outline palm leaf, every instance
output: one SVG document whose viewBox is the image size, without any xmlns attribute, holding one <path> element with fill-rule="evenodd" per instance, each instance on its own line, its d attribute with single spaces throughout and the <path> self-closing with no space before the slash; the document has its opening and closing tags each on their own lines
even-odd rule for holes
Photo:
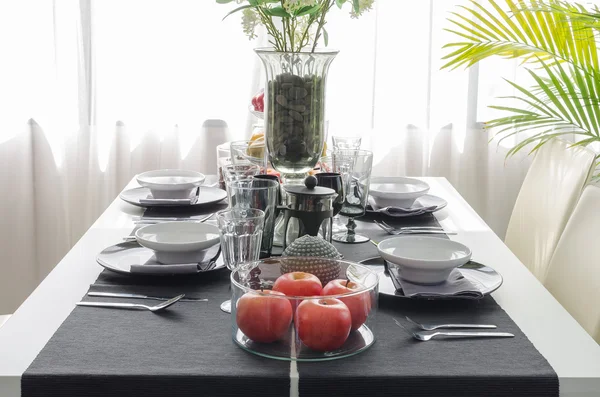
<svg viewBox="0 0 600 397">
<path fill-rule="evenodd" d="M 508 151 L 509 156 L 529 146 L 531 154 L 552 138 L 567 135 L 577 136 L 576 145 L 585 145 L 600 141 L 600 70 L 598 62 L 597 36 L 600 31 L 600 10 L 596 7 L 590 10 L 581 5 L 559 0 L 504 0 L 502 7 L 497 0 L 483 0 L 484 5 L 472 0 L 469 7 L 458 7 L 461 12 L 451 13 L 448 19 L 451 26 L 446 30 L 460 38 L 457 42 L 449 43 L 443 47 L 449 50 L 443 58 L 447 62 L 441 67 L 453 69 L 462 66 L 469 67 L 489 57 L 520 58 L 522 63 L 530 65 L 528 71 L 534 84 L 528 88 L 507 80 L 517 94 L 499 99 L 511 101 L 506 105 L 494 105 L 490 107 L 501 112 L 502 116 L 485 123 L 486 128 L 494 131 L 499 143 L 524 131 L 529 134 Z"/>
<path fill-rule="evenodd" d="M 521 0 L 516 3 L 511 0 L 505 0 L 507 7 L 506 11 L 493 0 L 487 0 L 490 6 L 490 10 L 472 0 L 472 7 L 460 7 L 469 17 L 453 12 L 448 20 L 455 28 L 446 30 L 464 39 L 472 45 L 443 57 L 449 60 L 442 68 L 456 67 L 471 62 L 464 59 L 473 59 L 477 62 L 488 57 L 497 56 L 512 58 L 528 56 L 528 61 L 534 62 L 550 57 L 562 62 L 573 61 L 578 67 L 597 63 L 597 53 L 594 39 L 594 28 L 587 24 L 570 20 L 567 13 L 579 12 L 577 7 L 552 0 L 544 2 L 540 0 Z"/>
</svg>

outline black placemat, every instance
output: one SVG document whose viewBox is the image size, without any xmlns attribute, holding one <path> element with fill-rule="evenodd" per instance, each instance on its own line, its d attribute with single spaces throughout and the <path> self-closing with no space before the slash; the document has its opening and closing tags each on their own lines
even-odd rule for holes
<svg viewBox="0 0 600 397">
<path fill-rule="evenodd" d="M 129 277 L 103 271 L 91 290 L 171 296 L 180 293 L 211 300 L 206 303 L 180 303 L 161 315 L 146 312 L 76 307 L 24 374 L 21 383 L 23 397 L 52 396 L 238 396 L 242 395 L 283 396 L 290 394 L 290 363 L 263 358 L 245 352 L 232 342 L 230 317 L 219 310 L 220 303 L 230 297 L 228 271 L 224 270 L 205 275 L 171 278 Z M 298 363 L 300 396 L 342 395 L 353 396 L 558 396 L 558 380 L 553 370 L 496 302 L 489 297 L 477 302 L 423 302 L 380 299 L 380 306 L 374 331 L 377 341 L 368 351 L 353 357 L 321 363 Z M 391 320 L 407 314 L 421 321 L 488 322 L 497 324 L 500 330 L 516 333 L 515 339 L 415 342 Z M 347 260 L 359 261 L 377 255 L 376 247 L 370 243 L 352 245 L 336 244 Z M 390 237 L 370 222 L 359 222 L 358 232 L 366 233 L 376 241 Z M 438 222 L 432 216 L 401 220 L 403 224 L 434 225 Z M 84 300 L 100 300 L 104 298 L 84 298 Z"/>
<path fill-rule="evenodd" d="M 559 395 L 558 378 L 553 369 L 501 307 L 490 296 L 478 301 L 430 301 L 401 299 L 381 296 L 374 331 L 377 342 L 365 352 L 355 356 L 327 363 L 298 363 L 300 396 L 322 396 L 343 395 L 355 397 L 364 396 L 409 396 L 413 397 L 452 396 L 488 396 L 492 397 L 509 396 L 537 396 L 550 397 Z M 434 340 L 426 342 L 416 341 L 394 323 L 394 318 L 402 321 L 407 329 L 414 329 L 403 317 L 407 316 L 424 323 L 485 323 L 498 325 L 498 331 L 515 333 L 515 338 L 504 339 Z M 336 243 L 336 247 L 348 260 L 361 261 L 378 255 L 376 247 L 372 243 L 352 244 Z M 430 214 L 413 219 L 407 218 L 387 222 L 397 226 L 419 225 L 426 226 L 440 226 L 434 216 Z M 356 232 L 366 234 L 378 242 L 391 237 L 371 222 L 360 222 Z"/>
<path fill-rule="evenodd" d="M 72 397 L 91 396 L 110 396 L 179 397 L 260 395 L 278 397 L 290 394 L 289 363 L 266 359 L 245 352 L 232 342 L 230 316 L 220 311 L 219 304 L 230 297 L 229 272 L 225 270 L 200 276 L 157 279 L 153 278 L 121 276 L 105 270 L 90 289 L 95 291 L 124 292 L 169 296 L 185 293 L 191 297 L 206 297 L 210 302 L 179 303 L 163 313 L 158 314 L 142 311 L 76 307 L 47 344 L 22 377 L 22 397 L 51 396 Z M 115 299 L 86 297 L 82 300 L 115 302 Z M 118 300 L 143 303 L 139 300 Z"/>
</svg>

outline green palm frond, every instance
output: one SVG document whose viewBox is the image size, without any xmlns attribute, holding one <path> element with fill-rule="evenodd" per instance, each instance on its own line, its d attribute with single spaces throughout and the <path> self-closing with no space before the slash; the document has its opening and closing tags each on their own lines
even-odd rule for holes
<svg viewBox="0 0 600 397">
<path fill-rule="evenodd" d="M 454 49 L 442 58 L 449 61 L 441 68 L 456 68 L 462 65 L 470 66 L 488 57 L 495 56 L 510 58 L 522 58 L 526 61 L 567 61 L 583 68 L 589 65 L 598 67 L 597 52 L 593 29 L 587 24 L 572 19 L 561 10 L 573 13 L 581 11 L 578 7 L 557 1 L 544 2 L 539 0 L 519 1 L 505 0 L 508 10 L 504 10 L 493 0 L 488 0 L 489 8 L 472 0 L 472 8 L 461 6 L 466 15 L 455 13 L 447 20 L 454 26 L 446 30 L 460 37 L 462 41 L 448 44 L 443 47 Z"/>
<path fill-rule="evenodd" d="M 506 80 L 515 90 L 516 95 L 499 99 L 511 101 L 509 106 L 495 105 L 490 107 L 503 112 L 505 116 L 487 122 L 486 127 L 494 130 L 500 142 L 515 136 L 524 130 L 529 132 L 528 138 L 519 142 L 508 152 L 509 156 L 528 146 L 533 153 L 550 139 L 567 134 L 578 138 L 573 145 L 587 145 L 594 142 L 600 142 L 600 72 L 597 47 L 600 28 L 600 12 L 598 8 L 587 9 L 581 5 L 559 0 L 505 0 L 502 7 L 494 0 L 487 0 L 482 4 L 471 0 L 471 7 L 461 7 L 462 13 L 452 13 L 448 20 L 451 25 L 448 31 L 456 35 L 458 41 L 445 45 L 449 52 L 442 58 L 447 61 L 442 67 L 453 69 L 462 66 L 469 67 L 489 57 L 520 58 L 527 68 L 534 85 L 526 88 L 513 82 Z"/>
</svg>

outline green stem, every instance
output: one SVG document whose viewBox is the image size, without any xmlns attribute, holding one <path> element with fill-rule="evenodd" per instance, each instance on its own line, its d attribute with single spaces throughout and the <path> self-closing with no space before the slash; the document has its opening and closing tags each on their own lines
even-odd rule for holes
<svg viewBox="0 0 600 397">
<path fill-rule="evenodd" d="M 330 0 L 326 7 L 325 8 L 322 12 L 321 15 L 317 29 L 313 46 L 311 52 L 314 53 L 319 39 L 321 35 L 321 32 L 325 23 L 325 19 L 326 15 L 334 3 L 334 0 Z"/>
<path fill-rule="evenodd" d="M 274 38 L 277 44 L 275 47 L 275 50 L 283 52 L 285 49 L 285 45 L 282 41 L 281 35 L 275 26 L 273 22 L 271 17 L 264 13 L 261 7 L 255 7 L 260 16 L 264 26 L 266 27 L 269 35 Z"/>
<path fill-rule="evenodd" d="M 288 33 L 290 41 L 291 52 L 295 52 L 294 39 L 294 33 L 296 28 L 295 19 L 296 18 L 292 18 L 292 19 L 288 21 Z"/>
<path fill-rule="evenodd" d="M 284 18 L 282 18 L 283 37 L 284 49 L 284 51 L 287 51 L 287 46 L 286 25 L 286 19 Z"/>
</svg>

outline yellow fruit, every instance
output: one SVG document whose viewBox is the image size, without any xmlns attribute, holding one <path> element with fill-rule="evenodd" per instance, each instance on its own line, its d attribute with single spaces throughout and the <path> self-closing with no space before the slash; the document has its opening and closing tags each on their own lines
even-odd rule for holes
<svg viewBox="0 0 600 397">
<path fill-rule="evenodd" d="M 250 139 L 251 142 L 259 139 L 263 139 L 264 141 L 264 132 L 256 132 L 258 133 L 253 133 L 253 134 Z"/>
<path fill-rule="evenodd" d="M 262 158 L 264 157 L 265 149 L 265 143 L 264 136 L 259 138 L 255 140 L 251 141 L 247 149 L 247 152 L 248 156 L 256 158 Z"/>
</svg>

